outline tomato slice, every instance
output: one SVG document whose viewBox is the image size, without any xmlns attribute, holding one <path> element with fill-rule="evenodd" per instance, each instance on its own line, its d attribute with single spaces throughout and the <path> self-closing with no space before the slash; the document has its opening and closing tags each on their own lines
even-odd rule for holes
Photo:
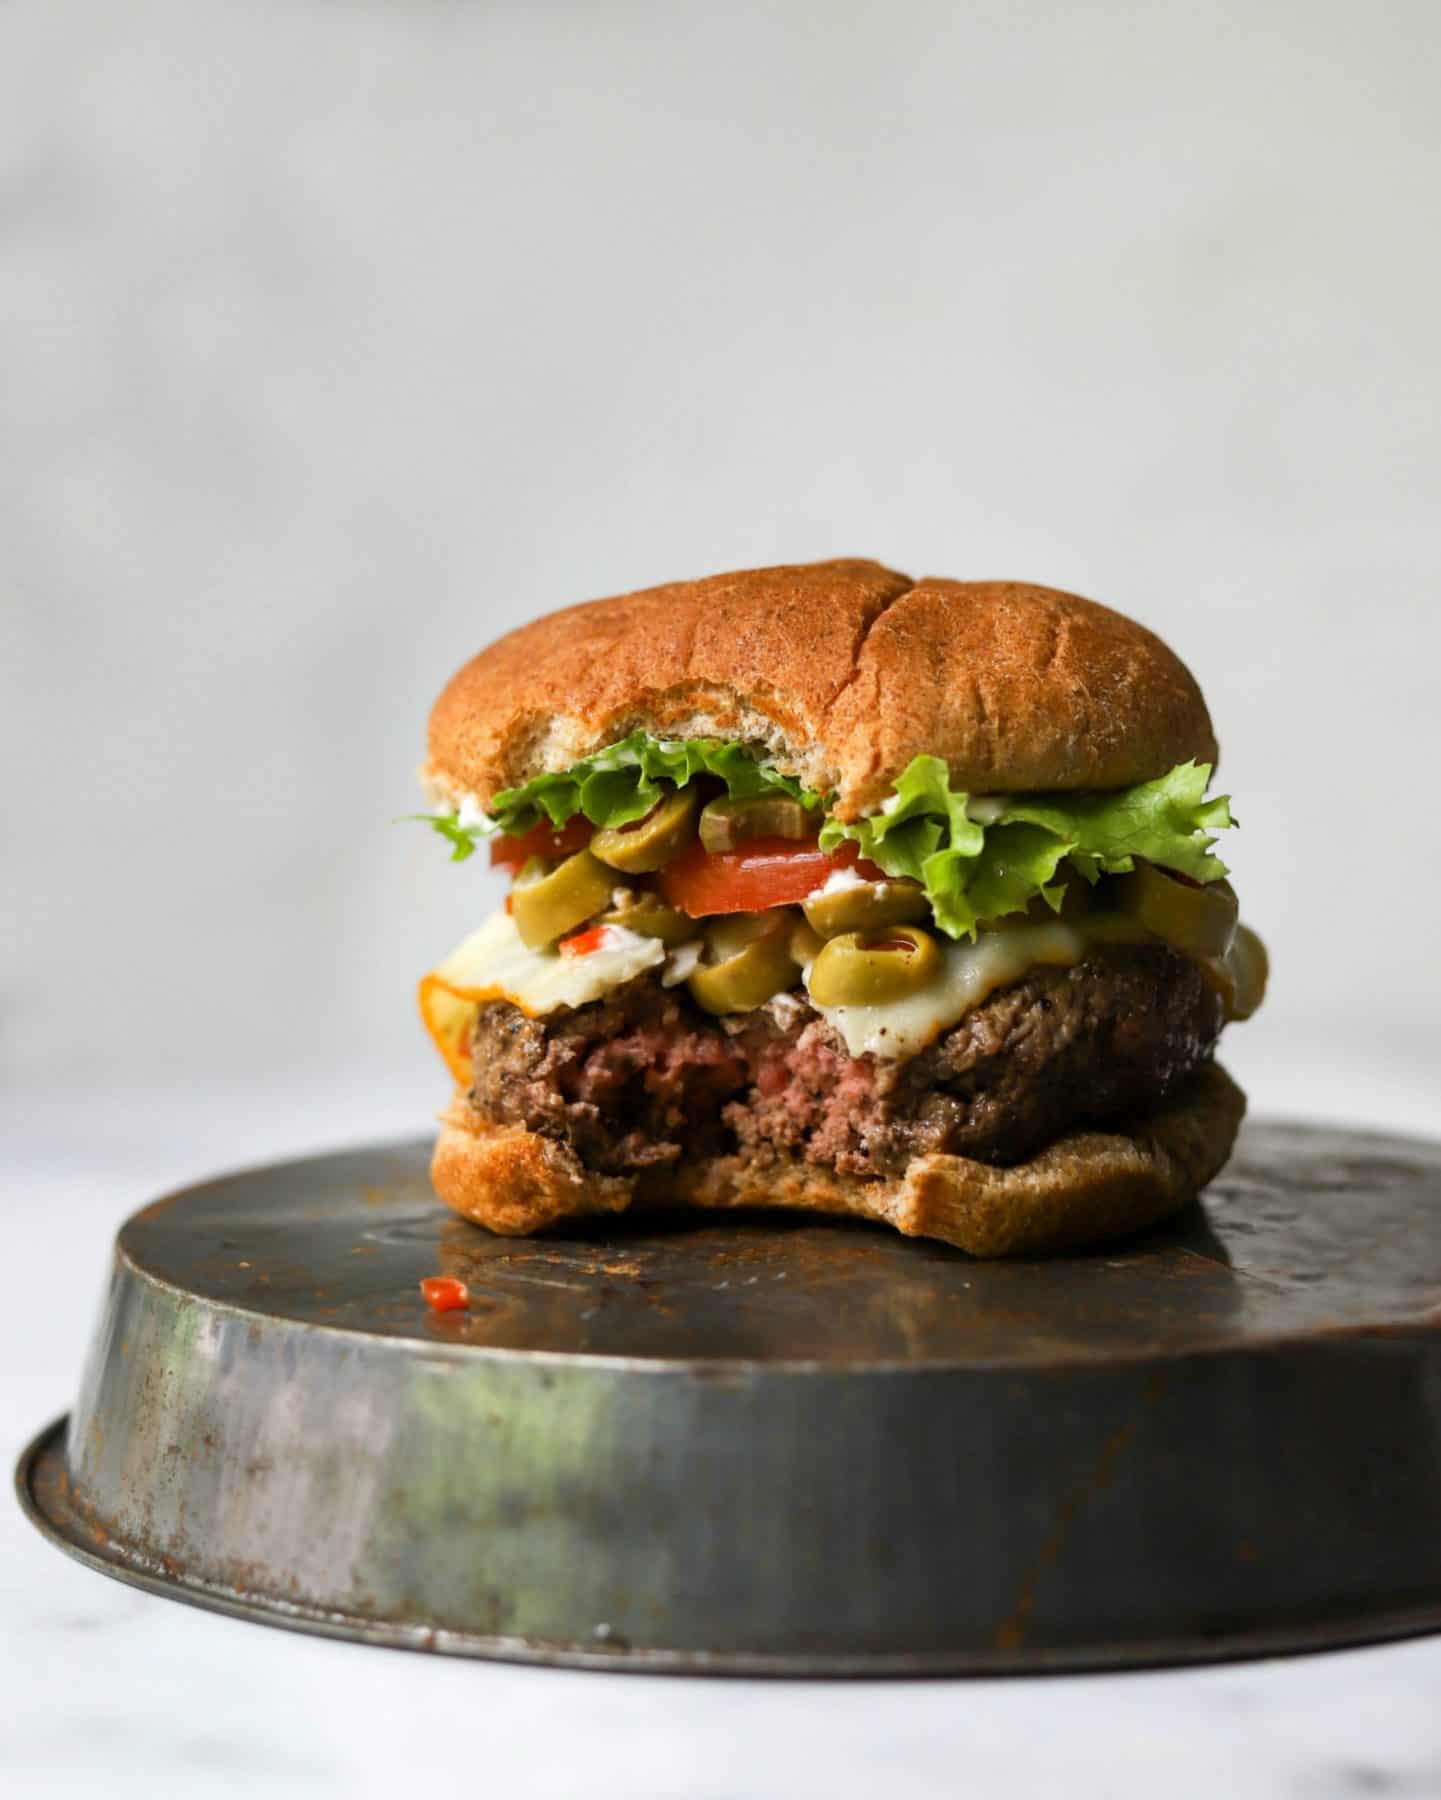
<svg viewBox="0 0 1441 1800">
<path fill-rule="evenodd" d="M 525 833 L 499 836 L 492 841 L 490 851 L 490 864 L 518 869 L 532 856 L 554 859 L 573 854 L 587 845 L 595 829 L 584 816 L 578 814 L 557 830 L 544 819 Z"/>
<path fill-rule="evenodd" d="M 884 879 L 883 870 L 860 858 L 856 845 L 847 842 L 834 852 L 821 852 L 815 844 L 777 838 L 759 839 L 735 851 L 707 852 L 697 842 L 661 870 L 657 880 L 666 902 L 693 917 L 762 910 L 774 906 L 799 902 L 818 889 L 836 870 L 852 868 L 866 880 Z"/>
</svg>

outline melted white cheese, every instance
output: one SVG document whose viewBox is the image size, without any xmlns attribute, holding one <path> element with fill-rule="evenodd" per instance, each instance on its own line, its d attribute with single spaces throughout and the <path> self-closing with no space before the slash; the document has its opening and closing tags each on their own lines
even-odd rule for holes
<svg viewBox="0 0 1441 1800">
<path fill-rule="evenodd" d="M 821 1007 L 812 999 L 812 1005 L 839 1032 L 852 1056 L 868 1055 L 893 1060 L 912 1057 L 991 993 L 1018 980 L 1036 965 L 1070 966 L 1083 960 L 1088 946 L 1085 928 L 1054 922 L 1016 924 L 981 933 L 976 943 L 942 943 L 943 971 L 941 977 L 913 995 L 886 1004 Z"/>
<path fill-rule="evenodd" d="M 882 1005 L 821 1007 L 810 1003 L 838 1032 L 852 1055 L 899 1061 L 914 1056 L 995 991 L 1023 978 L 1030 969 L 1043 965 L 1069 967 L 1081 961 L 1096 942 L 1144 940 L 1148 936 L 1121 919 L 1104 917 L 1070 923 L 1021 921 L 981 933 L 976 943 L 941 943 L 942 975 L 919 993 Z M 616 926 L 606 927 L 603 944 L 586 955 L 570 956 L 527 948 L 507 913 L 496 912 L 433 971 L 427 981 L 463 1000 L 507 999 L 531 1017 L 596 1001 L 646 970 L 666 963 L 665 985 L 683 982 L 700 953 L 698 939 L 667 952 L 662 942 Z M 776 996 L 769 1004 L 774 1009 L 792 1009 L 800 1004 L 799 993 Z M 808 994 L 809 964 L 803 973 Z"/>
<path fill-rule="evenodd" d="M 533 1018 L 562 1007 L 577 1007 L 602 998 L 611 990 L 664 960 L 666 950 L 659 939 L 644 937 L 620 926 L 605 926 L 603 943 L 587 954 L 573 956 L 531 949 L 523 943 L 510 915 L 498 910 L 433 971 L 433 979 L 456 995 L 472 1000 L 507 999 Z"/>
</svg>

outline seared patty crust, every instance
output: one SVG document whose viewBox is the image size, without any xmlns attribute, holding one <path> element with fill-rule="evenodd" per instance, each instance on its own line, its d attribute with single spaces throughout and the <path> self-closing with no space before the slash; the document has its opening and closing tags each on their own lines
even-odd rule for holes
<svg viewBox="0 0 1441 1800">
<path fill-rule="evenodd" d="M 483 1005 L 475 1023 L 473 1104 L 484 1118 L 562 1140 L 597 1173 L 626 1174 L 683 1158 L 742 1151 L 755 1163 L 772 1156 L 797 1157 L 850 1175 L 895 1176 L 917 1155 L 942 1151 L 1002 1165 L 1021 1160 L 1063 1132 L 1150 1108 L 1209 1059 L 1223 1022 L 1221 1001 L 1193 963 L 1160 946 L 1107 946 L 1070 969 L 1040 968 L 984 1000 L 919 1056 L 899 1063 L 850 1056 L 842 1040 L 798 991 L 749 1014 L 719 1020 L 699 1011 L 684 988 L 665 989 L 652 971 L 599 1002 L 532 1020 L 507 1001 Z"/>
</svg>

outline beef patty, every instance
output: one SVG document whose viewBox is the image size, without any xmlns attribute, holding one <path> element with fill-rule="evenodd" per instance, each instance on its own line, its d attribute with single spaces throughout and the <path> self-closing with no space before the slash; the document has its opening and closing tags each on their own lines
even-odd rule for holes
<svg viewBox="0 0 1441 1800">
<path fill-rule="evenodd" d="M 492 1122 L 518 1125 L 569 1144 L 587 1168 L 623 1174 L 682 1157 L 742 1150 L 753 1160 L 786 1155 L 869 1177 L 898 1175 L 915 1155 L 945 1151 L 999 1164 L 1020 1160 L 1065 1131 L 1147 1109 L 1208 1059 L 1222 1024 L 1222 1004 L 1194 964 L 1161 947 L 1105 947 L 1070 969 L 1040 968 L 979 1004 L 921 1054 L 900 1064 L 849 1055 L 842 1039 L 799 994 L 782 996 L 755 1012 L 719 1021 L 700 1011 L 683 988 L 665 989 L 651 972 L 600 1002 L 533 1020 L 507 1001 L 483 1005 L 475 1023 L 473 1105 Z"/>
</svg>

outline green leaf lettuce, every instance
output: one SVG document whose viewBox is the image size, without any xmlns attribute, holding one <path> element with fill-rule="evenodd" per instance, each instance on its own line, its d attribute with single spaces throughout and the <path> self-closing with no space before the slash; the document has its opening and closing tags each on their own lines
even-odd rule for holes
<svg viewBox="0 0 1441 1800">
<path fill-rule="evenodd" d="M 1021 912 L 1038 896 L 1058 910 L 1069 874 L 1093 883 L 1103 875 L 1129 872 L 1138 857 L 1204 883 L 1222 878 L 1227 868 L 1212 852 L 1216 833 L 1234 824 L 1227 798 L 1205 798 L 1212 767 L 1189 761 L 1155 780 L 1117 791 L 976 798 L 952 789 L 946 763 L 931 755 L 912 760 L 878 812 L 853 822 L 823 816 L 819 847 L 833 851 L 848 840 L 886 873 L 922 883 L 939 926 L 953 938 L 973 936 L 979 921 Z M 733 797 L 785 793 L 820 814 L 824 800 L 741 744 L 716 739 L 662 740 L 637 732 L 558 773 L 545 774 L 497 795 L 490 818 L 463 824 L 457 815 L 429 817 L 428 822 L 451 843 L 453 860 L 463 860 L 492 832 L 519 834 L 545 819 L 557 828 L 580 813 L 598 828 L 626 824 L 644 816 L 663 795 L 662 782 L 681 787 L 702 775 L 718 777 Z"/>
<path fill-rule="evenodd" d="M 720 778 L 733 798 L 772 793 L 786 794 L 819 813 L 822 799 L 760 758 L 747 745 L 715 739 L 663 740 L 638 732 L 583 759 L 564 772 L 542 774 L 520 787 L 497 793 L 490 818 L 463 826 L 456 815 L 422 815 L 452 843 L 452 860 L 464 860 L 481 840 L 497 832 L 519 835 L 546 818 L 557 828 L 579 813 L 598 828 L 621 826 L 643 817 L 662 797 L 661 781 L 681 788 L 703 774 Z"/>
<path fill-rule="evenodd" d="M 1211 766 L 1188 761 L 1151 782 L 1116 791 L 984 798 L 975 802 L 951 790 L 946 765 L 934 756 L 913 759 L 879 813 L 848 823 L 828 816 L 819 837 L 822 849 L 833 849 L 848 840 L 887 873 L 921 881 L 939 925 L 954 938 L 973 935 L 979 920 L 1020 912 L 1038 895 L 1058 910 L 1065 887 L 1063 863 L 1088 881 L 1130 871 L 1138 857 L 1205 883 L 1225 876 L 1226 866 L 1211 853 L 1215 833 L 1234 824 L 1227 798 L 1205 799 Z"/>
</svg>

